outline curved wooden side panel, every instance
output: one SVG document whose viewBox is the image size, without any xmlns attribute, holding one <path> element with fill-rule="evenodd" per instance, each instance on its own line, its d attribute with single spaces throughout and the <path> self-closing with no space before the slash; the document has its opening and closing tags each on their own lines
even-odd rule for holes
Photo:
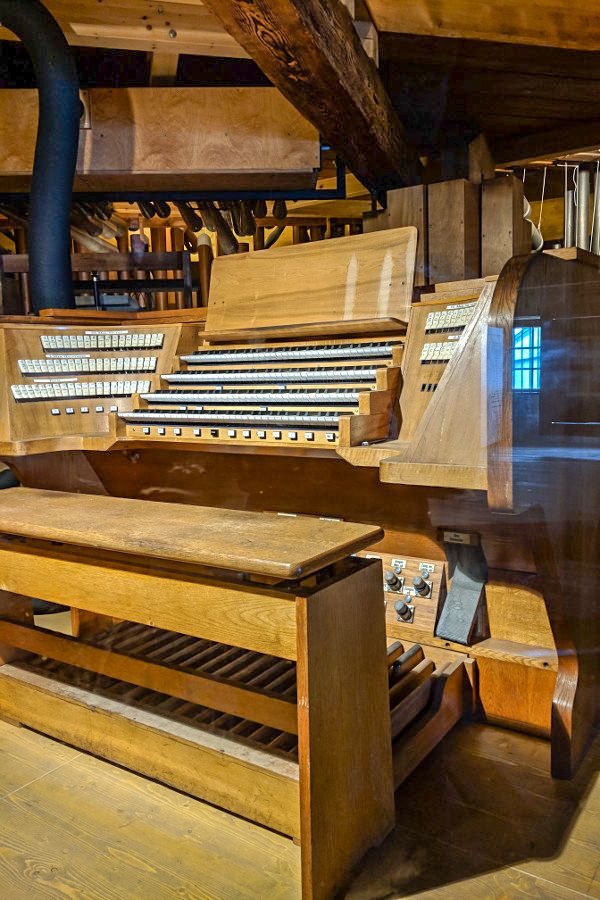
<svg viewBox="0 0 600 900">
<path fill-rule="evenodd" d="M 505 265 L 497 281 L 489 312 L 487 346 L 487 372 L 488 496 L 488 502 L 491 508 L 501 510 L 511 510 L 513 506 L 512 453 L 513 432 L 512 425 L 512 376 L 513 326 L 520 284 L 533 257 L 529 256 L 513 257 Z"/>
<path fill-rule="evenodd" d="M 495 510 L 514 510 L 516 520 L 525 518 L 537 569 L 545 583 L 544 596 L 560 660 L 552 711 L 552 771 L 556 777 L 570 777 L 584 754 L 596 723 L 599 709 L 600 657 L 600 524 L 600 402 L 596 342 L 600 312 L 600 275 L 597 258 L 566 260 L 545 254 L 510 259 L 500 276 L 491 308 L 488 342 L 488 503 Z M 513 335 L 516 324 L 541 328 L 541 386 L 539 391 L 513 391 Z"/>
</svg>

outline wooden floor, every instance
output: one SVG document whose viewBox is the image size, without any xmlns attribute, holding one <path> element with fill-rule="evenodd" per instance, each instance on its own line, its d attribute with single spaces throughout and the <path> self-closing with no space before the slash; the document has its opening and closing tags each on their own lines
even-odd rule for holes
<svg viewBox="0 0 600 900">
<path fill-rule="evenodd" d="M 290 840 L 30 731 L 0 722 L 0 896 L 9 900 L 48 898 L 145 898 L 291 898 L 299 895 L 299 850 Z M 548 745 L 532 738 L 484 726 L 464 725 L 456 729 L 398 793 L 397 827 L 384 844 L 368 856 L 347 895 L 354 900 L 401 897 L 470 898 L 574 898 L 578 896 L 600 897 L 600 738 L 596 743 L 574 783 L 554 782 L 548 776 Z"/>
</svg>

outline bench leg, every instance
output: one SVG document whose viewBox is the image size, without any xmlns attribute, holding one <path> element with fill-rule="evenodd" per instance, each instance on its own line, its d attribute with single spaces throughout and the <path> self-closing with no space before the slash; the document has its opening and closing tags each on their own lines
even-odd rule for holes
<svg viewBox="0 0 600 900">
<path fill-rule="evenodd" d="M 381 841 L 394 826 L 394 797 L 386 654 L 385 620 L 380 566 L 375 563 L 305 598 L 297 598 L 297 626 L 298 644 L 297 669 L 302 870 L 303 898 L 328 898 L 344 887 L 353 869 L 367 850 Z"/>
</svg>

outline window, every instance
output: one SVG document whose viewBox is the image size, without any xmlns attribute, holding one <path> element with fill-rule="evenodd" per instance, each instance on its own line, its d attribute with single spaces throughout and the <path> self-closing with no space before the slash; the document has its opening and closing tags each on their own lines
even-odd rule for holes
<svg viewBox="0 0 600 900">
<path fill-rule="evenodd" d="M 513 390 L 522 391 L 539 391 L 540 385 L 541 328 L 537 326 L 514 327 L 513 374 Z"/>
</svg>

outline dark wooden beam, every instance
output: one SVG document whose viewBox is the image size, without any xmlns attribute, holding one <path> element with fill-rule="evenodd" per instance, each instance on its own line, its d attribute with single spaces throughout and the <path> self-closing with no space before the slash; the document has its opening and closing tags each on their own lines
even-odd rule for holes
<svg viewBox="0 0 600 900">
<path fill-rule="evenodd" d="M 490 148 L 496 163 L 500 165 L 515 164 L 523 164 L 538 159 L 550 159 L 600 147 L 600 119 L 589 119 L 591 120 L 564 122 L 559 128 L 493 140 Z"/>
<path fill-rule="evenodd" d="M 324 140 L 334 148 L 352 172 L 369 188 L 382 189 L 412 184 L 418 180 L 419 165 L 416 153 L 407 141 L 402 124 L 393 108 L 377 69 L 364 51 L 348 11 L 339 1 L 325 3 L 320 0 L 204 0 L 205 5 L 219 18 L 227 30 L 251 56 L 273 83 L 320 132 Z"/>
</svg>

